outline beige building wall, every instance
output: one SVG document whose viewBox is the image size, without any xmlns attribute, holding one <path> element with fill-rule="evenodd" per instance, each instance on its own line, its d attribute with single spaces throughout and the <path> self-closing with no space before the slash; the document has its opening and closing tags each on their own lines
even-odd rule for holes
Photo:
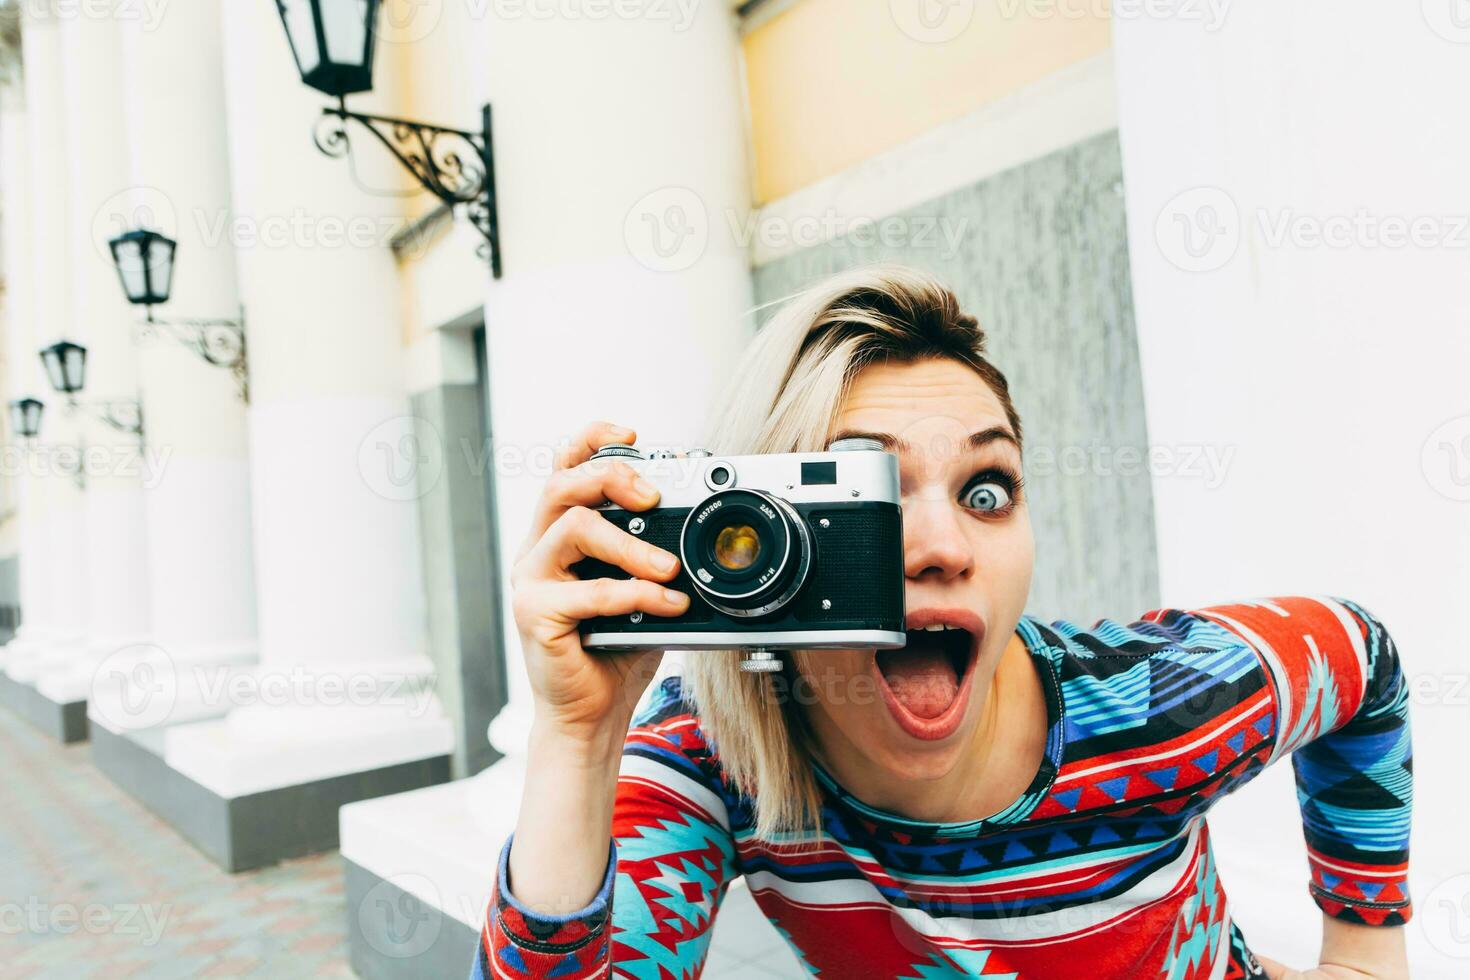
<svg viewBox="0 0 1470 980">
<path fill-rule="evenodd" d="M 411 0 L 388 0 L 380 12 L 379 68 L 380 89 L 391 78 L 393 112 L 409 119 L 478 133 L 484 99 L 475 83 L 475 39 L 493 7 L 460 3 L 422 3 Z M 475 254 L 482 237 L 465 219 L 462 209 L 456 209 L 455 221 L 435 221 L 398 254 L 404 344 L 411 348 L 441 326 L 471 314 L 484 303 L 484 281 L 490 276 L 488 264 Z M 424 191 L 404 198 L 405 224 L 426 220 L 441 206 L 436 198 Z M 368 152 L 387 153 L 381 146 L 370 146 Z"/>
<path fill-rule="evenodd" d="M 742 42 L 755 205 L 764 205 L 861 163 L 1109 50 L 1112 27 L 1104 5 L 1040 6 L 1015 3 L 956 3 L 939 23 L 918 19 L 924 3 L 904 0 L 773 0 L 750 19 Z M 481 101 L 477 87 L 466 82 L 482 67 L 469 63 L 474 50 L 464 39 L 498 26 L 478 21 L 463 4 L 414 5 L 404 0 L 389 0 L 384 9 L 382 57 L 398 80 L 391 99 L 404 115 L 465 129 L 477 128 Z M 479 238 L 460 216 L 452 225 L 442 221 L 400 257 L 405 344 L 412 346 L 436 328 L 479 306 L 485 266 L 473 253 Z M 406 217 L 420 219 L 438 204 L 422 194 L 405 202 Z"/>
<path fill-rule="evenodd" d="M 1087 5 L 1029 5 L 1023 2 L 950 4 L 933 20 L 923 20 L 925 4 L 916 0 L 794 0 L 769 19 L 754 22 L 743 42 L 758 204 L 776 200 L 994 102 L 1057 71 L 1102 53 L 1110 47 L 1110 20 Z"/>
</svg>

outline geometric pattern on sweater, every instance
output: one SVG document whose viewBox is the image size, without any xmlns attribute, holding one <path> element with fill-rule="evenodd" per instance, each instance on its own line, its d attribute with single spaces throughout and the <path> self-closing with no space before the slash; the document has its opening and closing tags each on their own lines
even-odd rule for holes
<svg viewBox="0 0 1470 980">
<path fill-rule="evenodd" d="M 822 804 L 818 837 L 757 836 L 752 803 L 725 780 L 716 749 L 700 728 L 697 706 L 676 677 L 665 681 L 627 735 L 615 809 L 609 863 L 602 889 L 591 905 L 568 916 L 539 918 L 518 906 L 510 890 L 506 845 L 473 976 L 522 978 L 615 976 L 667 980 L 698 977 L 721 900 L 730 882 L 743 875 L 757 904 L 813 975 L 842 978 L 1048 977 L 1052 976 L 1206 978 L 1264 976 L 1232 916 L 1210 846 L 1206 814 L 1213 803 L 1286 754 L 1292 757 L 1311 874 L 1308 894 L 1328 915 L 1368 925 L 1401 925 L 1413 914 L 1405 884 L 1412 777 L 1407 688 L 1392 638 L 1375 618 L 1355 603 L 1331 598 L 1288 597 L 1193 610 L 1158 609 L 1127 625 L 1106 619 L 1089 628 L 1025 617 L 1017 627 L 1042 681 L 1049 716 L 1045 757 L 1029 787 L 1012 804 L 980 821 L 921 823 L 864 804 L 818 767 Z"/>
</svg>

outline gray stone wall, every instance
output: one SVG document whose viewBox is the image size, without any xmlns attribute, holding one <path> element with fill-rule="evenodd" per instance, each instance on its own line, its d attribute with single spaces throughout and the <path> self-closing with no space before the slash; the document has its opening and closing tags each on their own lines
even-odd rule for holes
<svg viewBox="0 0 1470 980">
<path fill-rule="evenodd" d="M 1086 623 L 1102 616 L 1132 619 L 1158 602 L 1157 552 L 1141 376 L 1130 283 L 1120 152 L 1115 131 L 1029 162 L 901 213 L 903 234 L 884 242 L 844 239 L 784 256 L 754 271 L 756 295 L 762 305 L 776 301 L 833 272 L 877 261 L 898 261 L 925 269 L 944 279 L 988 331 L 992 360 L 1007 374 L 1025 428 L 1027 481 L 1037 542 L 1037 563 L 1029 611 L 1045 618 L 1067 618 Z"/>
<path fill-rule="evenodd" d="M 496 760 L 486 736 L 486 727 L 506 701 L 505 678 L 494 562 L 494 547 L 487 494 L 494 492 L 488 467 L 488 442 L 480 392 L 476 384 L 452 384 L 413 394 L 411 402 L 414 415 L 430 424 L 443 443 L 443 470 L 431 487 L 423 488 L 418 502 L 422 539 L 422 554 L 428 611 L 429 653 L 435 665 L 439 698 L 454 722 L 456 740 L 451 769 L 455 778 L 474 774 Z"/>
<path fill-rule="evenodd" d="M 8 640 L 18 625 L 21 613 L 19 596 L 18 557 L 12 555 L 0 558 L 0 641 Z"/>
</svg>

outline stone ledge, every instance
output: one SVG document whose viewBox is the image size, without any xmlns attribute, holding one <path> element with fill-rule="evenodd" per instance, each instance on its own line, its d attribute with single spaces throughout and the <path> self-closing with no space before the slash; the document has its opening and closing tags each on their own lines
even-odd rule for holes
<svg viewBox="0 0 1470 980">
<path fill-rule="evenodd" d="M 220 796 L 169 766 L 161 756 L 131 737 L 97 725 L 93 726 L 92 751 L 94 763 L 110 779 L 162 818 L 193 845 L 227 872 L 237 872 L 270 865 L 283 860 L 337 848 L 339 840 L 339 808 L 348 803 L 443 783 L 449 779 L 449 757 L 444 755 L 231 798 Z"/>
<path fill-rule="evenodd" d="M 0 671 L 0 704 L 49 736 L 62 743 L 86 742 L 89 736 L 86 700 L 59 703 L 48 698 L 31 685 L 19 682 Z"/>
<path fill-rule="evenodd" d="M 348 859 L 343 857 L 344 878 L 351 967 L 362 980 L 416 980 L 423 977 L 469 977 L 476 956 L 479 933 L 456 918 Z"/>
</svg>

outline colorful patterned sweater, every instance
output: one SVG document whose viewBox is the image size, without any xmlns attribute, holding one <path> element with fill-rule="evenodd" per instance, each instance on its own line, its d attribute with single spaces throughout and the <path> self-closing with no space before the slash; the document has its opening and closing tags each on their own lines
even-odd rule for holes
<svg viewBox="0 0 1470 980">
<path fill-rule="evenodd" d="M 1397 926 L 1411 916 L 1406 879 L 1412 775 L 1406 687 L 1392 639 L 1371 615 L 1347 601 L 1291 597 L 1191 611 L 1161 609 L 1128 626 L 1104 619 L 1091 630 L 1025 617 L 1017 627 L 1043 678 L 1049 718 L 1046 758 L 1027 792 L 986 820 L 940 824 L 916 822 L 863 805 L 822 772 L 822 834 L 815 844 L 755 836 L 750 801 L 732 789 L 677 679 L 665 682 L 627 737 L 605 880 L 593 904 L 566 917 L 539 916 L 516 902 L 507 879 L 507 842 L 472 978 L 698 978 L 719 904 L 734 877 L 743 875 L 756 902 L 812 975 L 835 978 L 1082 977 L 1096 978 L 1264 976 L 1232 917 L 1212 854 L 1205 815 L 1214 802 L 1290 752 L 1292 756 L 1311 872 L 1310 895 L 1328 915 L 1356 923 Z"/>
</svg>

